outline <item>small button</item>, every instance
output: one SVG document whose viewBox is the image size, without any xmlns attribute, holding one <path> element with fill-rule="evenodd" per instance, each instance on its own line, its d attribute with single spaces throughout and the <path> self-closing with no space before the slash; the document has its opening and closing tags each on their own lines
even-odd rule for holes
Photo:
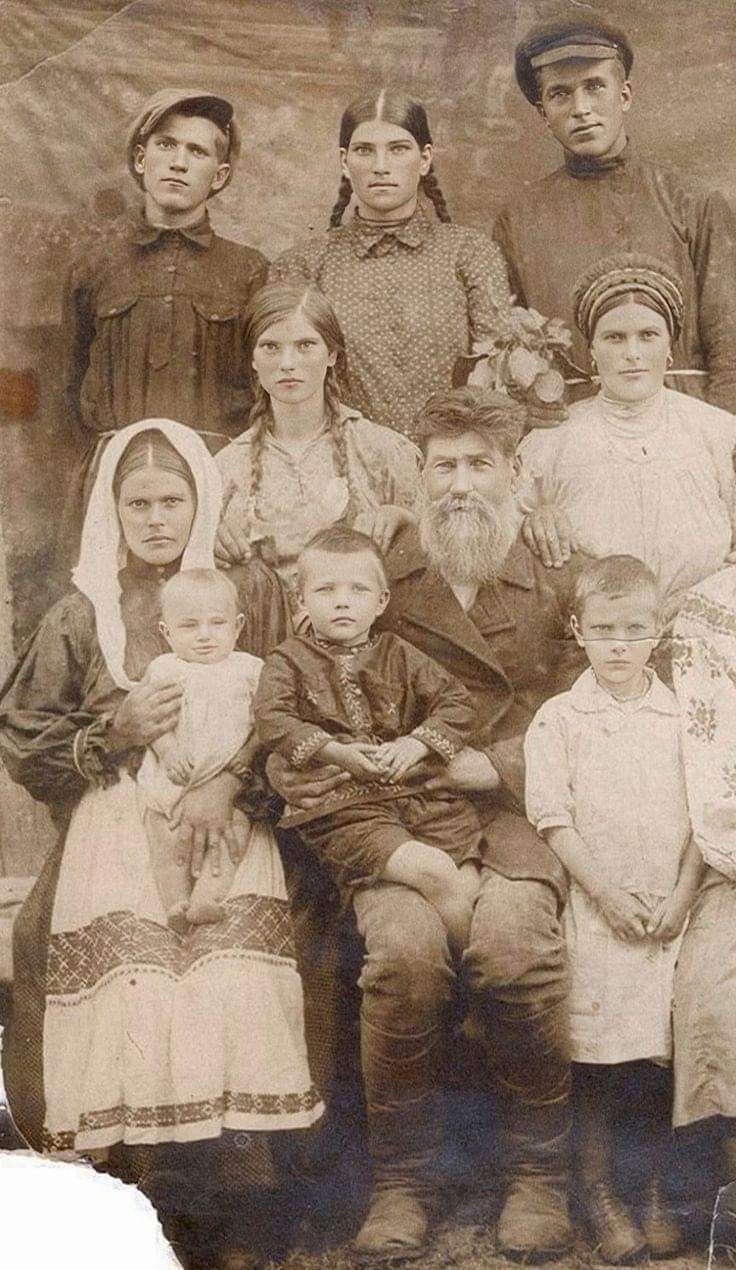
<svg viewBox="0 0 736 1270">
<path fill-rule="evenodd" d="M 597 1002 L 593 1002 L 591 1007 L 592 1011 L 592 1012 L 596 1013 L 599 1012 L 600 1008 L 600 1004 Z"/>
<path fill-rule="evenodd" d="M 163 297 L 163 301 L 165 304 L 169 304 L 173 303 L 173 295 L 167 295 Z"/>
<path fill-rule="evenodd" d="M 175 264 L 171 264 L 166 266 L 166 272 L 172 274 L 176 272 L 176 266 Z"/>
<path fill-rule="evenodd" d="M 215 313 L 211 314 L 211 319 L 215 321 L 216 321 L 220 320 L 220 316 L 218 313 Z"/>
</svg>

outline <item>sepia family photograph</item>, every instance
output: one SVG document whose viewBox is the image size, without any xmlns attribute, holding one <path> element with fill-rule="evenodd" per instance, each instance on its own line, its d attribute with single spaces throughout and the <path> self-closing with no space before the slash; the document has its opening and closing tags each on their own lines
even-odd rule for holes
<svg viewBox="0 0 736 1270">
<path fill-rule="evenodd" d="M 696 1270 L 736 1264 L 736 113 L 736 10 L 729 0 L 8 0 L 0 5 L 0 993 L 0 1256 L 10 1269 L 297 1270 L 650 1264 Z"/>
</svg>

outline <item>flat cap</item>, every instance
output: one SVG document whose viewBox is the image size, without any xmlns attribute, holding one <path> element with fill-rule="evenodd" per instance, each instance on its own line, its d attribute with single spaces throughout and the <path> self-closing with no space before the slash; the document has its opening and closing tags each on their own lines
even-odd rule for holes
<svg viewBox="0 0 736 1270">
<path fill-rule="evenodd" d="M 222 189 L 229 183 L 241 150 L 241 132 L 234 115 L 234 108 L 227 99 L 208 91 L 177 88 L 166 88 L 160 90 L 147 99 L 130 123 L 126 140 L 126 153 L 128 169 L 138 185 L 142 187 L 142 175 L 136 171 L 134 164 L 134 153 L 136 145 L 143 144 L 164 117 L 182 107 L 186 107 L 186 113 L 199 115 L 212 120 L 228 139 L 228 148 L 225 159 L 230 165 L 230 171 Z"/>
<path fill-rule="evenodd" d="M 627 79 L 633 63 L 633 51 L 626 35 L 619 29 L 593 16 L 549 21 L 535 26 L 518 45 L 515 51 L 515 74 L 520 88 L 530 103 L 535 104 L 540 100 L 537 72 L 541 67 L 565 60 L 578 59 L 603 60 L 617 58 L 622 63 Z"/>
</svg>

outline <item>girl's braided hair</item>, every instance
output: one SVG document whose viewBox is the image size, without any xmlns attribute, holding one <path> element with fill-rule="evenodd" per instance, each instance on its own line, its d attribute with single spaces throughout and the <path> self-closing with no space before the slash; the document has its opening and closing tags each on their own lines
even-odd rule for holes
<svg viewBox="0 0 736 1270">
<path fill-rule="evenodd" d="M 350 103 L 342 115 L 339 139 L 340 149 L 347 151 L 354 131 L 362 123 L 378 120 L 398 126 L 411 134 L 420 149 L 432 144 L 426 110 L 422 102 L 400 92 L 382 90 L 378 96 L 363 97 Z M 450 222 L 451 218 L 432 165 L 428 173 L 420 178 L 419 185 L 426 197 L 432 202 L 439 221 Z M 330 229 L 338 226 L 350 201 L 352 189 L 349 179 L 343 175 L 340 184 L 337 198 L 330 215 Z"/>
<path fill-rule="evenodd" d="M 324 383 L 324 408 L 331 439 L 335 474 L 346 481 L 349 498 L 343 519 L 349 524 L 358 512 L 358 505 L 351 479 L 345 425 L 340 409 L 339 381 L 345 370 L 344 336 L 334 309 L 328 299 L 313 287 L 288 283 L 269 284 L 258 291 L 249 305 L 245 315 L 245 343 L 248 360 L 252 364 L 254 350 L 258 341 L 270 327 L 299 313 L 323 339 L 330 353 L 336 353 L 335 363 L 327 368 Z M 254 402 L 249 415 L 248 426 L 251 432 L 250 458 L 251 464 L 246 523 L 251 527 L 258 518 L 258 497 L 262 481 L 266 434 L 273 420 L 270 396 L 256 378 L 254 389 Z"/>
</svg>

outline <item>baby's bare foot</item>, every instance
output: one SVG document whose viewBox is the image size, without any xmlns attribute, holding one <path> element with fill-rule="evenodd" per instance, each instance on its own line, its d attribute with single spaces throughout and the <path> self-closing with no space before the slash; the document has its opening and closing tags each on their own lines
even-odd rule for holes
<svg viewBox="0 0 736 1270">
<path fill-rule="evenodd" d="M 169 910 L 167 917 L 167 922 L 170 928 L 180 935 L 186 935 L 189 929 L 189 924 L 188 901 L 182 901 Z"/>
<path fill-rule="evenodd" d="M 223 921 L 225 917 L 225 908 L 220 904 L 213 901 L 202 901 L 197 904 L 190 904 L 187 915 L 189 923 L 193 925 L 216 923 Z"/>
</svg>

